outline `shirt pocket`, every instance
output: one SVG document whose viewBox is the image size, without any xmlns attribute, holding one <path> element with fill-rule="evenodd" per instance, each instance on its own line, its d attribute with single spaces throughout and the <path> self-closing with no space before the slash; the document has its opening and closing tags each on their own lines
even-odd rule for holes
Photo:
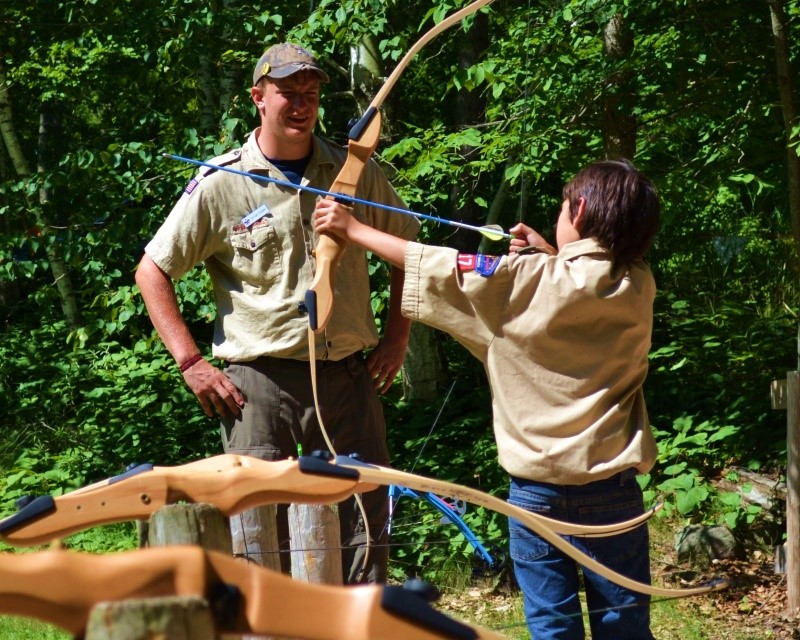
<svg viewBox="0 0 800 640">
<path fill-rule="evenodd" d="M 281 277 L 282 271 L 281 253 L 277 232 L 269 220 L 261 220 L 251 227 L 237 226 L 232 231 L 230 239 L 233 250 L 233 268 L 241 275 L 245 285 L 257 289 L 264 285 L 273 283 Z"/>
</svg>

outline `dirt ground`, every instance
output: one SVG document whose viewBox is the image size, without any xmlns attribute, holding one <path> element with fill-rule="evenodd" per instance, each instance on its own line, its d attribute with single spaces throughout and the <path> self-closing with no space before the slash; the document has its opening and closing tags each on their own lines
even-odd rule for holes
<svg viewBox="0 0 800 640">
<path fill-rule="evenodd" d="M 727 578 L 729 582 L 728 588 L 691 604 L 698 615 L 703 615 L 716 622 L 720 635 L 709 637 L 744 639 L 800 639 L 800 615 L 790 615 L 787 608 L 787 595 L 785 575 L 774 573 L 772 558 L 756 553 L 751 561 L 726 560 L 716 562 L 710 571 Z"/>
</svg>

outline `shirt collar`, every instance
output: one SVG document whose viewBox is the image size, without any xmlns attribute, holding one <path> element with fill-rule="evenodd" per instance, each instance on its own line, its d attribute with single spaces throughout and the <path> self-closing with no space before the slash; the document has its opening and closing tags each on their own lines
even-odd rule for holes
<svg viewBox="0 0 800 640">
<path fill-rule="evenodd" d="M 611 253 L 605 248 L 603 248 L 595 238 L 584 238 L 564 245 L 558 252 L 558 257 L 564 260 L 572 260 L 583 256 L 592 255 L 598 255 L 605 259 L 611 259 Z"/>
<path fill-rule="evenodd" d="M 258 146 L 257 139 L 259 128 L 252 131 L 243 147 L 242 156 L 242 166 L 244 171 L 260 171 L 268 174 L 275 173 L 276 169 L 265 157 Z M 318 167 L 325 165 L 335 165 L 335 160 L 327 145 L 323 145 L 317 135 L 312 135 L 312 154 L 306 172 L 307 177 L 315 175 Z"/>
</svg>

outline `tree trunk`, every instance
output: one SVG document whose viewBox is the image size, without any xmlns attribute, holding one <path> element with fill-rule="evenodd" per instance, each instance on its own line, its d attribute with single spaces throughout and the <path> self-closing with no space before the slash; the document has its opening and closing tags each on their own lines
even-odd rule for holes
<svg viewBox="0 0 800 640">
<path fill-rule="evenodd" d="M 39 207 L 32 204 L 31 210 L 38 213 L 36 222 L 43 237 L 49 263 L 61 300 L 63 313 L 70 329 L 76 329 L 81 325 L 77 302 L 67 268 L 51 228 L 44 214 L 43 207 L 47 205 L 48 195 L 46 191 L 41 191 Z M 32 178 L 32 173 L 26 160 L 13 124 L 13 115 L 4 68 L 0 60 L 0 133 L 17 175 L 23 178 Z M 38 153 L 53 154 L 60 137 L 54 136 L 51 142 L 48 136 L 50 123 L 48 116 L 50 106 L 46 102 L 42 107 Z M 46 157 L 40 167 L 40 171 L 46 171 Z"/>
<path fill-rule="evenodd" d="M 404 396 L 407 401 L 415 401 L 428 402 L 436 399 L 447 384 L 448 375 L 446 358 L 437 332 L 427 325 L 414 321 L 411 326 L 408 349 L 403 368 L 403 384 Z"/>
<path fill-rule="evenodd" d="M 459 47 L 458 53 L 460 69 L 468 69 L 476 63 L 489 44 L 488 27 L 488 17 L 483 12 L 476 14 L 468 35 L 463 35 L 458 39 Z M 476 203 L 475 192 L 479 186 L 477 179 L 467 182 L 462 180 L 454 184 L 451 194 L 451 200 L 453 204 L 452 217 L 474 225 L 480 225 L 485 213 L 483 209 Z M 485 120 L 486 101 L 483 92 L 462 90 L 457 92 L 454 129 L 472 126 Z M 464 252 L 474 252 L 480 244 L 481 236 L 471 231 L 456 231 L 447 244 Z M 464 146 L 460 149 L 462 157 L 467 158 L 481 151 L 473 147 Z"/>
<path fill-rule="evenodd" d="M 770 11 L 775 50 L 778 86 L 783 116 L 785 133 L 787 144 L 787 161 L 789 196 L 789 206 L 793 237 L 797 252 L 800 253 L 800 158 L 797 154 L 797 149 L 790 146 L 792 139 L 792 128 L 797 124 L 797 116 L 790 60 L 790 54 L 784 8 L 785 0 L 767 0 Z"/>
<path fill-rule="evenodd" d="M 350 84 L 357 106 L 358 113 L 363 113 L 371 102 L 374 95 L 381 85 L 383 77 L 383 68 L 379 50 L 375 41 L 371 36 L 364 36 L 359 44 L 350 47 Z M 384 129 L 391 124 L 385 118 L 383 123 Z"/>
<path fill-rule="evenodd" d="M 44 245 L 50 266 L 61 301 L 62 310 L 68 327 L 73 331 L 81 326 L 81 317 L 77 300 L 67 266 L 58 243 L 59 239 L 53 231 L 51 220 L 55 218 L 52 203 L 52 195 L 44 180 L 39 191 L 39 214 L 37 222 L 44 239 Z M 38 170 L 41 175 L 51 171 L 56 164 L 57 146 L 62 138 L 62 121 L 63 105 L 55 101 L 48 101 L 41 104 L 38 148 L 39 164 Z M 57 226 L 67 229 L 65 223 Z"/>
<path fill-rule="evenodd" d="M 214 89 L 215 84 L 214 63 L 208 53 L 205 53 L 199 57 L 198 64 L 197 80 L 198 90 L 201 96 L 200 103 L 199 127 L 201 136 L 216 134 L 218 117 L 217 109 L 217 102 Z"/>
<path fill-rule="evenodd" d="M 606 82 L 603 104 L 604 110 L 604 146 L 606 157 L 633 159 L 636 148 L 637 123 L 632 108 L 634 93 L 630 87 L 632 79 L 631 73 L 624 69 L 611 74 Z M 633 38 L 621 14 L 617 14 L 607 23 L 604 33 L 604 51 L 612 61 L 619 62 L 630 56 L 633 50 Z"/>
<path fill-rule="evenodd" d="M 0 318 L 0 322 L 6 321 L 6 312 L 10 313 L 11 308 L 17 303 L 20 297 L 20 292 L 17 280 L 10 280 L 0 276 L 0 309 L 4 310 Z M 11 168 L 8 161 L 8 157 L 4 151 L 4 145 L 0 145 L 0 182 L 4 183 L 10 179 Z M 12 233 L 12 221 L 10 215 L 0 216 L 0 235 L 7 237 Z M 4 107 L 0 103 L 0 114 L 2 114 Z M 0 206 L 4 205 L 2 197 L 0 197 Z"/>
<path fill-rule="evenodd" d="M 218 102 L 221 115 L 229 111 L 236 100 L 245 98 L 239 96 L 240 76 L 238 64 L 226 64 L 223 59 L 221 64 L 219 84 L 220 89 Z M 225 20 L 223 31 L 222 42 L 233 42 L 239 33 L 234 33 L 231 20 Z M 221 132 L 221 142 L 227 146 L 235 144 L 231 136 L 236 134 L 227 127 L 222 127 Z M 227 16 L 235 15 L 237 0 L 223 0 L 223 10 Z M 236 26 L 240 26 L 237 21 Z M 248 85 L 252 80 L 248 80 Z"/>
</svg>

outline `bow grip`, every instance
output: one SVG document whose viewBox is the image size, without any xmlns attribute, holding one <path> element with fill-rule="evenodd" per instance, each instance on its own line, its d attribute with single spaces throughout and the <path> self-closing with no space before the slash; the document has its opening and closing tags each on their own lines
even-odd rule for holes
<svg viewBox="0 0 800 640">
<path fill-rule="evenodd" d="M 318 475 L 341 478 L 358 481 L 360 476 L 359 472 L 355 469 L 339 466 L 331 463 L 327 460 L 320 457 L 312 456 L 301 456 L 298 460 L 298 466 L 301 472 L 314 475 Z"/>
</svg>

